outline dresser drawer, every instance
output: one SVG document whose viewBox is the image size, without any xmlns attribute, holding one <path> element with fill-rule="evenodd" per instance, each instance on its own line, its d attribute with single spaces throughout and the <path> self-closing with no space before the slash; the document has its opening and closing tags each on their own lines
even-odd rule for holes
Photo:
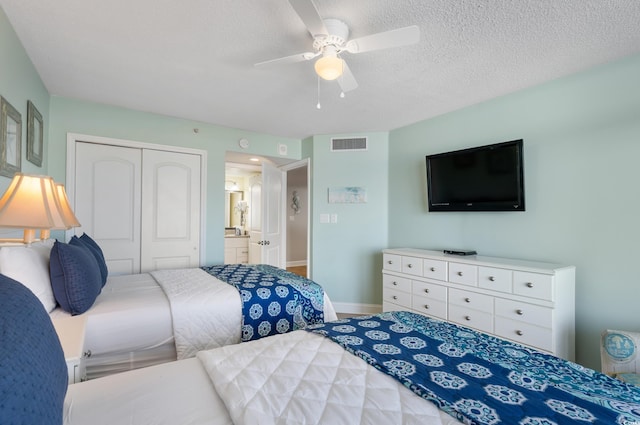
<svg viewBox="0 0 640 425">
<path fill-rule="evenodd" d="M 474 265 L 456 263 L 454 262 L 449 262 L 448 279 L 449 282 L 457 283 L 465 285 L 473 286 L 477 286 L 478 267 Z"/>
<path fill-rule="evenodd" d="M 465 308 L 469 308 L 493 314 L 493 302 L 494 298 L 491 296 L 461 290 L 453 288 L 449 288 L 449 303 L 455 305 L 461 306 Z"/>
<path fill-rule="evenodd" d="M 429 278 L 437 280 L 446 281 L 447 279 L 447 262 L 443 261 L 428 259 L 423 259 L 423 276 Z"/>
<path fill-rule="evenodd" d="M 247 237 L 225 237 L 224 242 L 225 249 L 226 248 L 247 248 L 248 246 L 248 242 L 249 238 Z"/>
<path fill-rule="evenodd" d="M 417 312 L 423 314 L 435 317 L 440 319 L 447 320 L 447 306 L 446 302 L 426 297 L 414 295 L 412 299 L 412 309 Z"/>
<path fill-rule="evenodd" d="M 546 300 L 553 301 L 553 276 L 535 273 L 514 271 L 514 279 L 513 292 L 518 295 Z"/>
<path fill-rule="evenodd" d="M 393 303 L 403 307 L 405 309 L 411 309 L 411 294 L 407 292 L 404 292 L 386 287 L 383 287 L 383 302 Z"/>
<path fill-rule="evenodd" d="M 549 308 L 505 299 L 495 298 L 495 314 L 511 320 L 519 321 L 538 326 L 548 328 L 552 328 L 553 318 L 553 310 Z"/>
<path fill-rule="evenodd" d="M 478 287 L 491 290 L 508 293 L 512 293 L 512 278 L 513 272 L 510 270 L 486 267 L 478 267 Z"/>
<path fill-rule="evenodd" d="M 546 328 L 540 327 L 527 323 L 499 318 L 496 318 L 495 329 L 495 334 L 501 337 L 527 345 L 549 352 L 553 352 L 552 336 L 552 332 L 550 328 Z"/>
<path fill-rule="evenodd" d="M 411 281 L 409 278 L 405 278 L 387 274 L 383 274 L 383 287 L 402 291 L 407 293 L 411 292 Z"/>
<path fill-rule="evenodd" d="M 402 272 L 408 274 L 419 276 L 423 275 L 422 263 L 422 259 L 413 257 L 402 256 Z"/>
<path fill-rule="evenodd" d="M 405 311 L 408 309 L 404 306 L 403 306 L 385 301 L 383 301 L 383 306 L 382 304 L 383 312 L 398 311 Z"/>
<path fill-rule="evenodd" d="M 449 312 L 448 319 L 459 324 L 479 330 L 488 333 L 493 333 L 493 315 L 486 312 L 472 309 L 457 305 L 453 305 L 449 304 Z"/>
<path fill-rule="evenodd" d="M 402 270 L 401 256 L 394 254 L 388 254 L 384 253 L 383 256 L 383 269 L 392 271 L 401 272 Z"/>
<path fill-rule="evenodd" d="M 443 286 L 426 282 L 416 281 L 412 281 L 412 292 L 414 296 L 420 296 L 427 297 L 431 299 L 447 302 L 447 288 Z"/>
</svg>

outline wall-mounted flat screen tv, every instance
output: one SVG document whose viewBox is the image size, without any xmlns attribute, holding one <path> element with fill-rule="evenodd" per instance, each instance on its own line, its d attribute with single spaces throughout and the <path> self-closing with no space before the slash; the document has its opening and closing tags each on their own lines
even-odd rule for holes
<svg viewBox="0 0 640 425">
<path fill-rule="evenodd" d="M 426 156 L 428 207 L 429 211 L 525 211 L 523 159 L 523 139 Z"/>
</svg>

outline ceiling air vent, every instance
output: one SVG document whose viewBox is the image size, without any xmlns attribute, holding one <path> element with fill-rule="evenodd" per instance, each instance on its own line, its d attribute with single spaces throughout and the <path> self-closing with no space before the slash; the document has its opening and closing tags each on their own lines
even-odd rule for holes
<svg viewBox="0 0 640 425">
<path fill-rule="evenodd" d="M 367 137 L 355 137 L 353 138 L 331 138 L 331 151 L 367 151 Z"/>
</svg>

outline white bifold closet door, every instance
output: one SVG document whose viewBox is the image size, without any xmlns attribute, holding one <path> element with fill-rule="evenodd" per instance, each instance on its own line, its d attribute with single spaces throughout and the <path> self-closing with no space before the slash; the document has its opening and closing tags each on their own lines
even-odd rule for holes
<svg viewBox="0 0 640 425">
<path fill-rule="evenodd" d="M 77 142 L 75 168 L 75 212 L 82 226 L 75 230 L 76 234 L 86 233 L 96 240 L 103 250 L 110 274 L 131 274 L 166 268 L 199 267 L 201 193 L 200 189 L 201 157 L 194 154 L 89 143 Z"/>
</svg>

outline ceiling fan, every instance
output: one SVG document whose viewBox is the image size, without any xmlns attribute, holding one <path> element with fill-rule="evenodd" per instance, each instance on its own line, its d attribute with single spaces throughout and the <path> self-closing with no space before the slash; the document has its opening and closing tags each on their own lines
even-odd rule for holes
<svg viewBox="0 0 640 425">
<path fill-rule="evenodd" d="M 306 52 L 262 62 L 254 64 L 258 66 L 292 63 L 307 61 L 322 55 L 316 62 L 314 67 L 318 76 L 326 80 L 337 80 L 343 93 L 357 88 L 358 84 L 347 64 L 341 57 L 342 52 L 354 54 L 408 45 L 416 43 L 420 40 L 420 32 L 418 26 L 410 26 L 374 34 L 349 40 L 349 27 L 339 19 L 322 19 L 312 0 L 288 0 L 291 5 L 306 26 L 313 39 L 313 51 Z"/>
</svg>

